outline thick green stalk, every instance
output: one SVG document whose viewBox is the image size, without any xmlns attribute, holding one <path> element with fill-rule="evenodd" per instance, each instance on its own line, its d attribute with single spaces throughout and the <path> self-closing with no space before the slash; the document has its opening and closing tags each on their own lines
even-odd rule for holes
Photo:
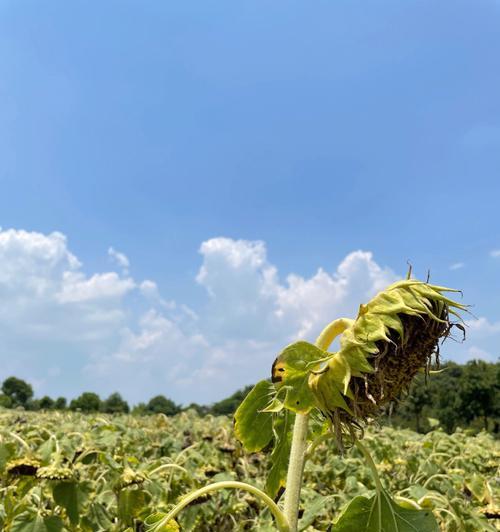
<svg viewBox="0 0 500 532">
<path fill-rule="evenodd" d="M 290 527 L 290 532 L 297 532 L 299 506 L 307 446 L 308 418 L 308 414 L 297 414 L 295 420 L 293 431 L 286 485 L 284 508 L 284 513 Z M 321 349 L 326 350 L 336 336 L 345 330 L 349 324 L 348 320 L 340 319 L 329 324 L 321 333 L 316 341 L 316 346 Z"/>
</svg>

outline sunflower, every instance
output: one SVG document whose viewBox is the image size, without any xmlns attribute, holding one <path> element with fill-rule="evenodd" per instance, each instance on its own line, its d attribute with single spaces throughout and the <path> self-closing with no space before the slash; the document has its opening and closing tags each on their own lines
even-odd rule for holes
<svg viewBox="0 0 500 532">
<path fill-rule="evenodd" d="M 451 321 L 452 315 L 460 319 L 459 313 L 467 307 L 447 297 L 445 292 L 458 292 L 451 289 L 433 285 L 413 279 L 407 279 L 393 284 L 375 296 L 368 304 L 360 306 L 357 318 L 353 320 L 344 319 L 338 320 L 331 325 L 329 343 L 340 334 L 340 350 L 332 353 L 312 368 L 308 378 L 308 385 L 314 396 L 317 407 L 331 421 L 339 444 L 346 434 L 353 438 L 357 429 L 362 429 L 367 420 L 380 414 L 388 404 L 402 396 L 408 389 L 414 377 L 420 372 L 428 373 L 434 359 L 439 367 L 439 343 L 448 337 L 454 325 L 464 331 L 463 325 Z"/>
</svg>

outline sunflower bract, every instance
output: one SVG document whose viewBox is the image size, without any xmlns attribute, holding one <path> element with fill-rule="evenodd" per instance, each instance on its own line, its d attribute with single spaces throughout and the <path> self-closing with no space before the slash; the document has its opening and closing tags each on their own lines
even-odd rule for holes
<svg viewBox="0 0 500 532">
<path fill-rule="evenodd" d="M 439 342 L 448 336 L 453 325 L 450 321 L 450 314 L 459 317 L 459 312 L 465 310 L 466 306 L 456 302 L 446 296 L 445 292 L 458 292 L 454 290 L 411 279 L 397 282 L 378 294 L 366 305 L 361 305 L 356 319 L 341 334 L 339 351 L 333 354 L 326 363 L 313 369 L 309 377 L 309 385 L 319 408 L 333 423 L 339 444 L 345 434 L 355 437 L 355 428 L 361 428 L 366 420 L 377 415 L 385 405 L 398 398 L 409 386 L 415 375 L 422 370 L 428 371 L 434 354 L 439 364 Z"/>
</svg>

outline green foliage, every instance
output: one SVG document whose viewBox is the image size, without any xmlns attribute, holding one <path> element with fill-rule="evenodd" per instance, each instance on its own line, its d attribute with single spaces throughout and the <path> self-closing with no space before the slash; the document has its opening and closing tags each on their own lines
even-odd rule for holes
<svg viewBox="0 0 500 532">
<path fill-rule="evenodd" d="M 54 407 L 54 408 L 58 410 L 62 410 L 66 409 L 67 405 L 67 401 L 65 397 L 59 397 L 55 400 Z"/>
<path fill-rule="evenodd" d="M 208 406 L 195 403 L 190 403 L 188 406 L 182 409 L 184 411 L 194 410 L 198 415 L 203 416 L 213 412 L 211 408 Z M 243 400 L 244 396 L 238 400 L 233 410 L 233 406 L 231 405 L 230 409 L 225 407 L 222 408 L 223 411 L 218 415 L 233 414 L 237 407 L 241 402 Z M 235 392 L 239 394 L 241 392 Z"/>
<path fill-rule="evenodd" d="M 143 403 L 145 402 L 141 402 L 137 404 L 132 408 L 132 414 L 135 415 L 140 416 L 145 415 L 148 413 L 147 408 L 147 404 Z"/>
<path fill-rule="evenodd" d="M 307 342 L 303 341 L 299 341 L 286 347 L 277 358 L 273 365 L 272 372 L 273 381 L 277 390 L 285 390 L 284 405 L 287 408 L 297 413 L 307 413 L 316 406 L 315 398 L 309 386 L 309 376 L 312 368 L 318 365 L 318 362 L 329 357 L 326 352 Z"/>
<path fill-rule="evenodd" d="M 498 434 L 500 419 L 500 363 L 489 363 L 482 361 L 471 361 L 464 365 L 460 365 L 451 362 L 444 364 L 438 373 L 430 375 L 426 380 L 423 374 L 415 379 L 410 388 L 408 396 L 395 408 L 390 420 L 391 424 L 412 428 L 420 432 L 430 431 L 429 418 L 437 419 L 441 427 L 450 433 L 458 427 L 471 427 L 477 430 L 484 429 Z"/>
<path fill-rule="evenodd" d="M 39 401 L 39 405 L 40 409 L 47 410 L 53 409 L 55 405 L 55 401 L 51 398 L 48 396 L 43 396 Z"/>
<path fill-rule="evenodd" d="M 172 416 L 180 412 L 181 408 L 177 405 L 171 400 L 167 398 L 162 395 L 157 395 L 151 399 L 148 403 L 146 408 L 147 412 L 156 414 L 161 413 Z"/>
<path fill-rule="evenodd" d="M 199 405 L 190 405 L 190 407 L 194 407 L 198 412 L 200 408 L 202 409 L 206 409 L 206 413 L 210 413 L 214 415 L 232 415 L 236 410 L 240 404 L 251 390 L 253 386 L 249 386 L 237 391 L 229 397 L 213 404 L 211 407 L 199 407 Z"/>
<path fill-rule="evenodd" d="M 82 488 L 77 482 L 59 482 L 53 486 L 52 492 L 55 503 L 64 508 L 69 519 L 72 525 L 77 525 L 80 519 L 80 515 L 84 507 L 85 502 L 88 496 Z"/>
<path fill-rule="evenodd" d="M 24 412 L 4 410 L 0 412 L 0 425 L 24 440 L 28 448 L 4 430 L 0 435 L 0 530 L 7 532 L 71 531 L 92 532 L 122 532 L 127 529 L 143 531 L 146 517 L 157 512 L 167 513 L 185 493 L 218 480 L 247 480 L 261 488 L 265 488 L 264 478 L 269 475 L 268 459 L 277 464 L 277 456 L 266 448 L 258 453 L 246 454 L 233 436 L 231 420 L 226 417 L 200 417 L 192 410 L 167 419 L 161 417 L 99 414 L 87 416 L 77 412 Z M 498 442 L 485 432 L 471 437 L 461 430 L 450 435 L 438 429 L 423 435 L 410 431 L 385 427 L 368 429 L 364 444 L 372 455 L 384 482 L 384 487 L 401 506 L 401 497 L 410 498 L 435 515 L 442 530 L 448 532 L 476 532 L 493 530 L 482 514 L 498 511 L 495 501 L 500 500 L 500 486 L 496 480 L 500 450 Z M 308 532 L 326 531 L 355 496 L 371 501 L 376 485 L 359 452 L 350 451 L 341 457 L 330 438 L 314 449 L 306 465 L 301 506 L 306 510 L 298 528 Z M 234 519 L 249 530 L 274 531 L 271 518 L 247 493 L 235 492 L 214 493 L 189 506 L 178 517 L 180 529 L 187 532 L 235 531 Z M 63 464 L 73 472 L 74 480 L 51 480 L 49 475 L 8 474 L 7 469 L 15 463 L 25 463 L 36 469 L 37 463 L 57 473 Z M 283 435 L 290 433 L 283 423 L 274 428 Z M 283 450 L 283 460 L 288 454 L 288 450 Z M 277 489 L 267 486 L 270 493 Z"/>
<path fill-rule="evenodd" d="M 483 428 L 488 431 L 488 419 L 494 416 L 500 416 L 499 408 L 500 404 L 499 398 L 500 390 L 499 372 L 500 364 L 498 365 L 496 374 L 490 370 L 491 365 L 483 361 L 476 360 L 470 362 L 465 366 L 463 377 L 461 384 L 460 394 L 463 404 L 463 413 L 466 420 L 470 423 L 474 418 L 480 416 L 483 420 Z"/>
<path fill-rule="evenodd" d="M 11 408 L 12 406 L 12 401 L 10 397 L 4 394 L 0 394 L 0 407 L 7 408 Z"/>
<path fill-rule="evenodd" d="M 291 439 L 293 424 L 295 416 L 293 413 L 285 410 L 275 417 L 273 421 L 274 443 L 270 458 L 271 466 L 268 473 L 265 488 L 267 493 L 273 498 L 277 496 L 281 488 L 285 488 L 286 484 L 286 477 L 291 446 Z"/>
<path fill-rule="evenodd" d="M 269 444 L 273 436 L 273 431 L 272 417 L 263 411 L 270 402 L 273 394 L 273 385 L 267 381 L 261 381 L 254 387 L 241 404 L 235 415 L 235 434 L 242 443 L 247 451 L 252 452 L 260 451 Z"/>
<path fill-rule="evenodd" d="M 78 410 L 85 413 L 96 412 L 100 410 L 101 406 L 101 401 L 98 395 L 92 392 L 84 392 L 77 398 L 72 400 L 70 404 L 70 409 L 75 411 Z"/>
<path fill-rule="evenodd" d="M 6 396 L 10 398 L 13 406 L 21 405 L 22 406 L 26 405 L 27 401 L 33 397 L 33 390 L 30 384 L 21 379 L 14 377 L 9 377 L 3 382 L 2 387 L 2 391 Z"/>
<path fill-rule="evenodd" d="M 115 392 L 108 397 L 102 404 L 102 411 L 108 413 L 129 413 L 129 406 L 127 402 L 123 399 L 119 393 Z"/>
<path fill-rule="evenodd" d="M 421 531 L 438 532 L 438 527 L 431 510 L 427 509 L 419 509 L 404 507 L 396 503 L 385 489 L 369 498 L 360 496 L 354 498 L 343 512 L 334 527 L 332 532 L 351 532 L 358 531 L 381 532 L 412 532 Z"/>
<path fill-rule="evenodd" d="M 63 522 L 59 517 L 54 515 L 45 517 L 39 513 L 34 513 L 30 511 L 26 511 L 16 516 L 11 527 L 10 532 L 62 532 L 63 528 Z"/>
</svg>

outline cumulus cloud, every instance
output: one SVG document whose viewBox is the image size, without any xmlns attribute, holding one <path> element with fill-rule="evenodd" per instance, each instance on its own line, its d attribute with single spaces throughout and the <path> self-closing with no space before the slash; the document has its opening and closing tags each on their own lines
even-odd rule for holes
<svg viewBox="0 0 500 532">
<path fill-rule="evenodd" d="M 204 260 L 197 276 L 198 283 L 205 287 L 210 298 L 206 315 L 210 323 L 210 330 L 224 335 L 224 338 L 243 338 L 263 340 L 285 339 L 290 340 L 297 337 L 312 337 L 332 317 L 355 312 L 358 304 L 398 278 L 391 270 L 379 268 L 370 252 L 356 251 L 349 254 L 334 271 L 330 273 L 320 268 L 310 279 L 292 273 L 281 282 L 275 266 L 268 262 L 265 243 L 223 238 L 214 238 L 203 243 L 199 250 Z"/>
<path fill-rule="evenodd" d="M 490 256 L 494 258 L 500 258 L 500 249 L 495 249 L 490 251 Z"/>
<path fill-rule="evenodd" d="M 113 347 L 117 329 L 125 324 L 127 314 L 124 299 L 135 287 L 134 281 L 115 272 L 105 272 L 88 276 L 83 272 L 81 263 L 68 249 L 66 237 L 58 232 L 47 234 L 10 229 L 0 232 L 0 332 L 2 375 L 15 374 L 43 382 L 44 376 L 56 378 L 51 367 L 69 370 L 75 368 L 88 356 L 102 356 Z"/>
<path fill-rule="evenodd" d="M 107 299 L 120 298 L 135 287 L 135 282 L 129 278 L 122 279 L 116 272 L 109 272 L 101 274 L 96 274 L 87 279 L 82 272 L 74 272 L 68 271 L 63 273 L 60 293 L 56 293 L 56 298 L 62 303 L 73 303 L 103 299 Z"/>
<path fill-rule="evenodd" d="M 461 269 L 465 267 L 465 264 L 462 262 L 458 262 L 451 264 L 449 267 L 450 271 L 451 269 L 452 271 Z"/>
<path fill-rule="evenodd" d="M 117 260 L 121 271 L 87 273 L 70 250 L 65 235 L 10 230 L 0 232 L 0 332 L 2 376 L 15 374 L 38 384 L 37 392 L 73 396 L 87 388 L 105 395 L 117 389 L 131 401 L 144 400 L 159 392 L 183 402 L 209 402 L 225 396 L 239 387 L 267 377 L 274 357 L 284 345 L 301 338 L 312 341 L 326 323 L 338 317 L 356 315 L 359 305 L 399 277 L 390 269 L 379 265 L 369 251 L 352 251 L 337 265 L 318 269 L 310 278 L 293 273 L 282 276 L 268 258 L 265 242 L 218 237 L 203 242 L 200 247 L 201 264 L 195 281 L 206 293 L 205 301 L 195 308 L 163 298 L 157 284 L 151 280 L 136 281 L 124 270 L 130 263 Z M 482 318 L 468 322 L 470 344 L 453 344 L 442 355 L 464 361 L 477 356 L 491 358 L 500 337 L 500 324 Z"/>
</svg>

